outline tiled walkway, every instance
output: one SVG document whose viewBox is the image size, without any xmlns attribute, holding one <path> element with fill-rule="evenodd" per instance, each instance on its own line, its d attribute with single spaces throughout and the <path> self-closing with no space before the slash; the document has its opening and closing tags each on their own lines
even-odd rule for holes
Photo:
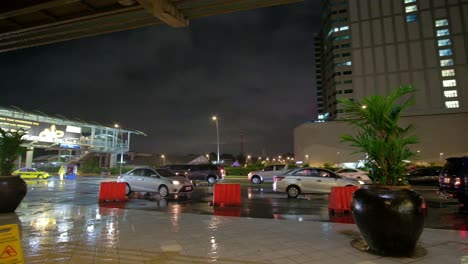
<svg viewBox="0 0 468 264">
<path fill-rule="evenodd" d="M 423 263 L 446 264 L 455 263 L 468 264 L 468 235 L 466 231 L 453 231 L 425 229 L 421 237 L 416 256 L 412 258 L 385 258 L 359 251 L 350 246 L 350 242 L 359 236 L 356 226 L 351 224 L 324 223 L 283 220 L 259 219 L 191 214 L 167 213 L 139 210 L 129 210 L 91 206 L 58 205 L 50 204 L 40 205 L 23 203 L 13 215 L 0 215 L 0 224 L 15 222 L 20 224 L 21 230 L 23 251 L 26 263 L 226 263 L 230 264 L 297 263 L 318 263 L 329 264 L 358 263 L 362 264 L 385 263 Z"/>
</svg>

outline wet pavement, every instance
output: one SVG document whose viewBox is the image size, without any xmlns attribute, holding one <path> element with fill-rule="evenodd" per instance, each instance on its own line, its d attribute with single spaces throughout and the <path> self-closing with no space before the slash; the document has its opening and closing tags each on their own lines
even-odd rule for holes
<svg viewBox="0 0 468 264">
<path fill-rule="evenodd" d="M 211 199 L 211 186 L 198 186 L 190 200 L 178 199 L 162 199 L 157 196 L 147 196 L 136 194 L 126 203 L 97 203 L 100 182 L 116 180 L 112 178 L 89 178 L 61 181 L 54 179 L 28 182 L 29 191 L 16 213 L 0 215 L 0 225 L 15 223 L 19 225 L 25 263 L 217 263 L 240 264 L 289 263 L 323 263 L 327 264 L 350 263 L 363 264 L 386 263 L 468 263 L 468 232 L 461 230 L 448 230 L 425 228 L 414 255 L 403 258 L 386 258 L 357 250 L 349 244 L 360 236 L 355 225 L 327 222 L 327 195 L 313 195 L 295 200 L 288 199 L 283 195 L 273 193 L 267 186 L 242 186 L 243 204 L 239 210 L 216 210 L 207 204 Z M 431 217 L 437 227 L 448 226 L 454 229 L 458 221 L 455 216 L 447 226 L 440 219 L 447 219 L 457 207 L 451 202 L 434 200 L 428 194 L 426 198 L 440 215 Z"/>
<path fill-rule="evenodd" d="M 100 181 L 112 181 L 116 178 L 82 177 L 75 180 L 28 180 L 28 193 L 16 213 L 0 215 L 0 225 L 15 223 L 20 227 L 22 250 L 26 263 L 233 263 L 261 264 L 272 263 L 357 263 L 362 264 L 385 263 L 468 263 L 468 233 L 466 229 L 466 211 L 459 212 L 457 203 L 439 199 L 431 188 L 424 187 L 421 191 L 428 202 L 428 225 L 439 229 L 425 228 L 414 255 L 406 258 L 385 258 L 351 248 L 351 242 L 359 238 L 359 232 L 355 225 L 329 222 L 347 222 L 337 216 L 328 215 L 328 195 L 311 195 L 296 199 L 287 199 L 285 195 L 273 193 L 268 186 L 254 186 L 242 184 L 242 206 L 237 208 L 215 208 L 209 205 L 212 195 L 212 186 L 198 186 L 190 199 L 162 199 L 157 195 L 149 196 L 134 194 L 128 202 L 115 202 L 97 203 Z"/>
<path fill-rule="evenodd" d="M 284 219 L 302 221 L 352 223 L 353 219 L 349 214 L 333 215 L 328 212 L 328 195 L 304 195 L 296 199 L 288 199 L 285 194 L 272 192 L 271 184 L 254 185 L 242 183 L 241 189 L 242 199 L 241 206 L 222 208 L 210 206 L 209 202 L 213 199 L 213 187 L 205 184 L 196 186 L 190 198 L 178 197 L 165 199 L 156 194 L 147 196 L 143 193 L 132 193 L 128 202 L 120 203 L 97 203 L 100 183 L 102 181 L 115 181 L 115 177 L 81 177 L 76 180 L 69 180 L 61 181 L 54 177 L 49 180 L 28 180 L 28 193 L 22 204 L 38 203 L 43 204 L 66 204 L 88 206 L 97 206 L 111 208 L 120 208 L 140 210 L 147 210 L 172 213 L 189 213 L 228 216 L 233 216 L 274 219 Z M 460 230 L 468 231 L 468 209 L 460 206 L 456 200 L 441 199 L 436 193 L 437 187 L 431 186 L 413 186 L 425 198 L 427 206 L 427 213 L 425 221 L 425 228 Z"/>
</svg>

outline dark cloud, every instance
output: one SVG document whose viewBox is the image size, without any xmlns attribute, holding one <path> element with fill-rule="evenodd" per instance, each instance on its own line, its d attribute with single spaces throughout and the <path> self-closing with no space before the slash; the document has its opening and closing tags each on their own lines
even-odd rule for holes
<svg viewBox="0 0 468 264">
<path fill-rule="evenodd" d="M 200 153 L 216 151 L 216 127 L 210 116 L 215 114 L 220 117 L 221 152 L 237 154 L 240 150 L 240 135 L 244 134 L 244 151 L 258 155 L 265 151 L 271 155 L 293 151 L 293 128 L 304 121 L 313 118 L 315 103 L 314 49 L 313 38 L 319 27 L 319 1 L 311 0 L 300 3 L 193 20 L 189 28 L 175 29 L 164 26 L 155 26 L 0 54 L 0 68 L 2 92 L 0 106 L 16 105 L 27 110 L 37 109 L 50 114 L 56 114 L 107 124 L 118 122 L 126 127 L 146 132 L 148 137 L 134 137 L 132 148 L 137 151 L 168 153 Z"/>
</svg>

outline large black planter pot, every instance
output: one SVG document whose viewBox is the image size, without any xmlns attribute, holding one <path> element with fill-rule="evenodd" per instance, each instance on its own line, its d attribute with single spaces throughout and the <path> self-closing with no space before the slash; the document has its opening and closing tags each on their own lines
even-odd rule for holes
<svg viewBox="0 0 468 264">
<path fill-rule="evenodd" d="M 0 213 L 10 213 L 14 212 L 21 202 L 25 196 L 27 192 L 27 186 L 24 180 L 18 176 L 0 176 Z"/>
<path fill-rule="evenodd" d="M 354 192 L 351 208 L 354 219 L 365 241 L 368 245 L 370 251 L 383 256 L 410 256 L 414 250 L 417 242 L 422 232 L 424 223 L 424 217 L 422 208 L 423 198 L 417 193 L 409 189 L 395 190 L 379 187 L 368 186 L 367 188 L 360 188 Z"/>
</svg>

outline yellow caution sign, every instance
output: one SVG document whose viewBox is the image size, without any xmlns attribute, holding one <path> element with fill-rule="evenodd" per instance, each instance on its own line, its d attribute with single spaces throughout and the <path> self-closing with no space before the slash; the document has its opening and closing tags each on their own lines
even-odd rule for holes
<svg viewBox="0 0 468 264">
<path fill-rule="evenodd" d="M 4 225 L 0 226 L 0 264 L 25 264 L 22 251 L 21 240 L 19 232 L 18 225 L 16 224 L 11 224 L 9 225 Z"/>
</svg>

